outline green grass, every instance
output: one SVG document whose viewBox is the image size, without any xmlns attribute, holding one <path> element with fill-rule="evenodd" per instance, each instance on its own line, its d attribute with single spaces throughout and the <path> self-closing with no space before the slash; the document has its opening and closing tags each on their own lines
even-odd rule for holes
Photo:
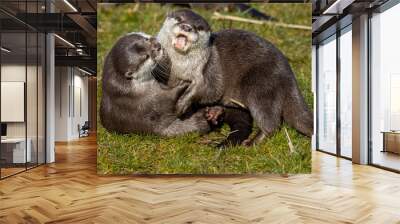
<svg viewBox="0 0 400 224">
<path fill-rule="evenodd" d="M 140 135 L 134 134 L 120 135 L 106 131 L 99 122 L 98 129 L 98 174 L 171 174 L 175 173 L 184 174 L 223 174 L 262 173 L 311 173 L 311 139 L 299 134 L 293 129 L 284 124 L 281 129 L 262 143 L 254 147 L 236 147 L 220 150 L 203 142 L 220 140 L 229 132 L 229 128 L 225 127 L 219 132 L 214 132 L 202 137 L 195 133 L 173 138 L 165 138 L 153 135 Z M 128 4 L 115 7 L 98 7 L 98 64 L 99 82 L 98 102 L 100 102 L 101 92 L 101 76 L 104 57 L 116 40 L 124 34 L 135 31 L 141 31 L 153 35 L 157 33 L 170 7 L 161 7 L 157 4 L 147 3 L 149 4 L 141 4 L 138 11 L 134 12 L 134 4 Z M 214 31 L 226 28 L 235 28 L 251 31 L 267 39 L 277 46 L 288 57 L 302 91 L 310 108 L 313 101 L 311 89 L 311 31 L 306 31 L 236 22 L 211 20 L 212 12 L 199 9 L 195 10 L 206 18 Z M 306 25 L 311 25 L 311 4 L 253 4 L 254 7 L 276 18 L 281 22 Z M 287 128 L 291 139 L 295 147 L 295 152 L 290 152 L 283 127 Z M 239 13 L 228 13 L 237 16 L 245 16 Z"/>
</svg>

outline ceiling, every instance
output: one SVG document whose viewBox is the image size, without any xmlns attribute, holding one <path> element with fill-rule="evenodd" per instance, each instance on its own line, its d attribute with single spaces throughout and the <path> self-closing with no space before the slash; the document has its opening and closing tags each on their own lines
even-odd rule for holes
<svg viewBox="0 0 400 224">
<path fill-rule="evenodd" d="M 94 74 L 96 70 L 96 26 L 97 28 L 96 0 L 41 0 L 37 1 L 15 0 L 0 0 L 0 24 L 3 36 L 2 45 L 14 50 L 7 54 L 10 59 L 14 57 L 19 59 L 22 55 L 26 55 L 25 48 L 25 31 L 39 33 L 47 32 L 56 33 L 55 43 L 56 65 L 80 66 L 84 69 L 89 70 Z M 37 49 L 33 44 L 29 43 L 33 36 L 28 33 L 27 38 L 28 43 L 27 48 L 28 56 L 34 55 Z"/>
</svg>

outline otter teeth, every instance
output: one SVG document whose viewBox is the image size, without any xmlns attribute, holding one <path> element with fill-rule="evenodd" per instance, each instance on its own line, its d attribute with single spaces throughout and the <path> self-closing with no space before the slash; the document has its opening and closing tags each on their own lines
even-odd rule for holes
<svg viewBox="0 0 400 224">
<path fill-rule="evenodd" d="M 180 35 L 178 36 L 177 37 L 175 43 L 175 47 L 179 49 L 183 49 L 186 45 L 187 41 L 187 38 L 185 36 L 181 35 Z"/>
</svg>

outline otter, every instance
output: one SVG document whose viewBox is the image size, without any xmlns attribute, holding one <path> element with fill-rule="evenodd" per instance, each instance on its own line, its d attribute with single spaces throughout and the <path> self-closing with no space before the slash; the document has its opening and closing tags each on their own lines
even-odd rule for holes
<svg viewBox="0 0 400 224">
<path fill-rule="evenodd" d="M 146 133 L 157 134 L 163 136 L 172 136 L 197 131 L 204 134 L 212 129 L 204 114 L 206 112 L 202 109 L 186 119 L 178 119 L 176 115 L 174 106 L 180 95 L 188 85 L 183 82 L 173 87 L 167 86 L 157 80 L 151 72 L 159 65 L 168 64 L 168 58 L 164 53 L 160 45 L 154 38 L 142 33 L 131 33 L 119 39 L 106 57 L 104 65 L 102 83 L 102 95 L 100 109 L 100 117 L 102 125 L 109 131 L 114 131 L 118 133 Z"/>
<path fill-rule="evenodd" d="M 175 105 L 182 92 L 187 88 L 188 84 L 181 81 L 173 83 L 169 81 L 169 73 L 170 61 L 168 56 L 156 39 L 146 34 L 140 33 L 131 33 L 120 38 L 106 57 L 104 65 L 102 83 L 102 95 L 100 109 L 100 121 L 107 130 L 119 133 L 138 133 L 157 134 L 163 136 L 174 136 L 192 132 L 206 133 L 221 126 L 223 121 L 230 125 L 231 129 L 238 130 L 229 137 L 221 146 L 238 144 L 251 133 L 251 122 L 247 112 L 233 108 L 224 108 L 220 106 L 203 107 L 193 111 L 183 118 L 178 118 L 175 112 Z M 231 123 L 237 116 L 243 119 Z"/>
<path fill-rule="evenodd" d="M 260 130 L 253 139 L 245 141 L 244 144 L 255 144 L 273 133 L 281 124 L 283 120 L 306 136 L 311 136 L 313 131 L 313 117 L 300 91 L 294 74 L 285 55 L 271 43 L 253 33 L 241 30 L 230 29 L 213 32 L 205 19 L 191 10 L 183 9 L 168 14 L 157 36 L 158 40 L 169 55 L 171 62 L 171 77 L 180 80 L 190 81 L 191 83 L 177 102 L 177 112 L 180 116 L 185 113 L 193 103 L 201 104 L 220 103 L 226 106 L 238 106 L 246 108 Z"/>
</svg>

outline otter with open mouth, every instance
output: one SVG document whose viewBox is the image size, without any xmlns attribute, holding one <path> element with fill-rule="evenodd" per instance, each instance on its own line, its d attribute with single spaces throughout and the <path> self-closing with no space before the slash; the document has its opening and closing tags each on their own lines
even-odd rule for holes
<svg viewBox="0 0 400 224">
<path fill-rule="evenodd" d="M 181 96 L 176 105 L 178 114 L 183 115 L 194 103 L 203 104 L 218 103 L 228 106 L 238 106 L 247 108 L 260 130 L 254 139 L 245 141 L 245 144 L 252 144 L 258 142 L 275 131 L 281 124 L 283 120 L 303 134 L 311 136 L 313 132 L 313 117 L 298 87 L 296 79 L 286 57 L 271 43 L 256 35 L 247 31 L 230 29 L 212 33 L 209 25 L 204 18 L 190 10 L 183 10 L 174 11 L 168 15 L 159 32 L 157 38 L 170 57 L 171 63 L 171 78 L 174 79 L 190 81 L 191 83 Z"/>
</svg>

